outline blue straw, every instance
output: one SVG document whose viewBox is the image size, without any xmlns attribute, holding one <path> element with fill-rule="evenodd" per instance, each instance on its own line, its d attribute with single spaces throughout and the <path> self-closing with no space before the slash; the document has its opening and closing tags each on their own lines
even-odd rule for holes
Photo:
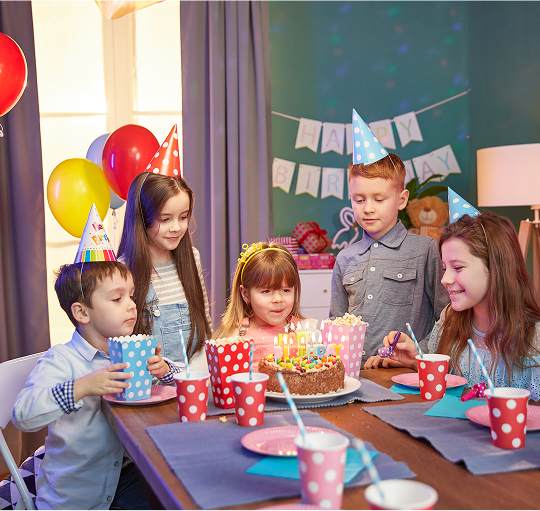
<svg viewBox="0 0 540 511">
<path fill-rule="evenodd" d="M 416 346 L 416 347 L 419 352 L 422 359 L 423 359 L 423 353 L 416 338 L 412 329 L 409 323 L 406 323 L 406 325 Z"/>
<path fill-rule="evenodd" d="M 252 374 L 253 358 L 253 346 L 254 342 L 252 341 L 250 342 L 249 357 L 249 379 L 251 382 L 252 378 Z"/>
<path fill-rule="evenodd" d="M 304 445 L 306 445 L 306 432 L 304 424 L 301 418 L 294 402 L 292 398 L 287 385 L 282 374 L 279 371 L 277 374 L 277 378 L 293 414 L 302 435 Z"/>
<path fill-rule="evenodd" d="M 491 391 L 493 390 L 493 383 L 489 376 L 487 371 L 476 349 L 472 340 L 473 339 L 469 339 L 468 341 L 469 345 L 475 356 L 487 381 L 488 384 Z"/>
<path fill-rule="evenodd" d="M 384 494 L 380 486 L 381 480 L 378 472 L 366 447 L 364 442 L 356 437 L 352 442 L 354 447 L 358 450 L 362 458 L 363 462 L 369 473 L 380 494 L 382 500 L 385 500 Z"/>
<path fill-rule="evenodd" d="M 186 372 L 187 376 L 187 379 L 190 379 L 190 373 L 188 361 L 183 334 L 183 332 L 181 328 L 179 331 L 181 344 L 182 348 L 185 365 Z"/>
</svg>

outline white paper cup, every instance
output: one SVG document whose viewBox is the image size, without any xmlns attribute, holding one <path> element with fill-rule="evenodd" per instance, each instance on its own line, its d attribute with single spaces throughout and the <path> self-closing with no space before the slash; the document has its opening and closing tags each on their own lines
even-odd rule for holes
<svg viewBox="0 0 540 511">
<path fill-rule="evenodd" d="M 384 500 L 382 500 L 379 490 L 375 484 L 368 486 L 365 491 L 364 497 L 372 509 L 399 510 L 424 510 L 433 509 L 438 499 L 438 494 L 435 489 L 426 484 L 416 481 L 401 479 L 391 479 L 381 481 L 379 485 L 384 494 Z"/>
</svg>

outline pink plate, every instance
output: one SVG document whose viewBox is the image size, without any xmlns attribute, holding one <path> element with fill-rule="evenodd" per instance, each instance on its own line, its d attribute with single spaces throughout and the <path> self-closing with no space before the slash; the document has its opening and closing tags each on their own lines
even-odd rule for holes
<svg viewBox="0 0 540 511">
<path fill-rule="evenodd" d="M 300 502 L 298 503 L 286 504 L 278 505 L 262 508 L 259 509 L 266 510 L 317 510 L 326 509 L 316 505 L 310 504 L 304 504 Z"/>
<path fill-rule="evenodd" d="M 490 427 L 489 414 L 489 410 L 488 405 L 481 405 L 468 409 L 465 413 L 468 419 L 479 424 Z M 529 405 L 527 411 L 527 431 L 533 431 L 540 430 L 540 406 L 533 406 Z"/>
<path fill-rule="evenodd" d="M 159 385 L 152 385 L 151 392 L 151 397 L 146 399 L 135 401 L 122 401 L 117 399 L 114 394 L 108 394 L 103 396 L 104 400 L 114 403 L 132 406 L 156 404 L 175 398 L 177 395 L 175 386 Z"/>
<path fill-rule="evenodd" d="M 242 437 L 241 442 L 243 446 L 249 450 L 260 454 L 278 456 L 287 456 L 291 457 L 297 455 L 296 447 L 294 443 L 293 439 L 301 433 L 297 426 L 285 426 L 283 427 L 272 427 L 254 431 Z M 307 427 L 305 428 L 307 433 L 325 432 L 334 433 L 334 431 L 317 427 Z"/>
<path fill-rule="evenodd" d="M 412 387 L 419 388 L 419 378 L 418 373 L 405 373 L 403 374 L 395 375 L 390 379 L 396 383 L 406 386 Z M 447 388 L 451 388 L 460 386 L 465 384 L 469 381 L 465 378 L 460 376 L 449 374 L 447 381 Z"/>
</svg>

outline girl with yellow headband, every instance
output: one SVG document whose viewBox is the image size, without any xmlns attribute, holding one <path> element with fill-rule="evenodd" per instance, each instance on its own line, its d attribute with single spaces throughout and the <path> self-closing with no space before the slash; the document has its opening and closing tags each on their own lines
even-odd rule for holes
<svg viewBox="0 0 540 511">
<path fill-rule="evenodd" d="M 306 318 L 300 314 L 300 279 L 297 266 L 293 256 L 281 245 L 276 243 L 258 242 L 250 246 L 244 245 L 244 250 L 239 259 L 232 286 L 230 299 L 221 324 L 214 334 L 214 339 L 240 336 L 255 340 L 253 362 L 255 369 L 260 359 L 273 352 L 274 337 L 297 328 L 297 324 L 301 321 L 302 331 L 317 331 L 310 327 L 305 328 Z"/>
</svg>

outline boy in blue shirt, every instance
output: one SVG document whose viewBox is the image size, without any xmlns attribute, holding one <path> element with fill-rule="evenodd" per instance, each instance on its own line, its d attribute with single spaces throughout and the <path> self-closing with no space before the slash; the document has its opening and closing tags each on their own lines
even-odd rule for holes
<svg viewBox="0 0 540 511">
<path fill-rule="evenodd" d="M 436 239 L 409 233 L 398 218 L 398 212 L 406 207 L 409 193 L 404 187 L 406 172 L 404 164 L 399 157 L 386 151 L 357 113 L 353 109 L 353 133 L 354 139 L 353 162 L 349 168 L 349 187 L 353 212 L 356 220 L 364 232 L 363 239 L 343 250 L 337 255 L 332 281 L 331 316 L 336 317 L 342 316 L 347 312 L 359 316 L 370 325 L 366 330 L 363 361 L 366 368 L 395 366 L 399 364 L 388 359 L 381 359 L 377 354 L 377 349 L 383 345 L 382 340 L 389 331 L 406 331 L 405 323 L 409 322 L 421 345 L 427 346 L 427 337 L 443 309 L 449 302 L 449 295 L 441 284 L 442 268 Z"/>
<path fill-rule="evenodd" d="M 41 509 L 123 509 L 150 509 L 133 462 L 125 458 L 123 445 L 101 412 L 101 395 L 119 392 L 130 385 L 125 380 L 131 377 L 130 372 L 115 372 L 127 368 L 127 363 L 111 364 L 109 356 L 108 337 L 131 336 L 136 318 L 136 308 L 133 298 L 134 286 L 131 273 L 125 265 L 114 260 L 64 265 L 56 273 L 55 289 L 61 306 L 75 327 L 71 342 L 52 346 L 40 360 L 17 399 L 13 410 L 12 421 L 21 431 L 36 431 L 48 425 L 48 435 L 45 442 L 45 454 L 38 474 L 36 508 Z M 149 372 L 164 382 L 173 381 L 171 372 L 179 372 L 173 364 L 169 365 L 160 355 L 161 347 L 157 346 L 154 356 L 147 360 Z M 102 243 L 103 237 L 94 236 L 94 241 Z"/>
</svg>

